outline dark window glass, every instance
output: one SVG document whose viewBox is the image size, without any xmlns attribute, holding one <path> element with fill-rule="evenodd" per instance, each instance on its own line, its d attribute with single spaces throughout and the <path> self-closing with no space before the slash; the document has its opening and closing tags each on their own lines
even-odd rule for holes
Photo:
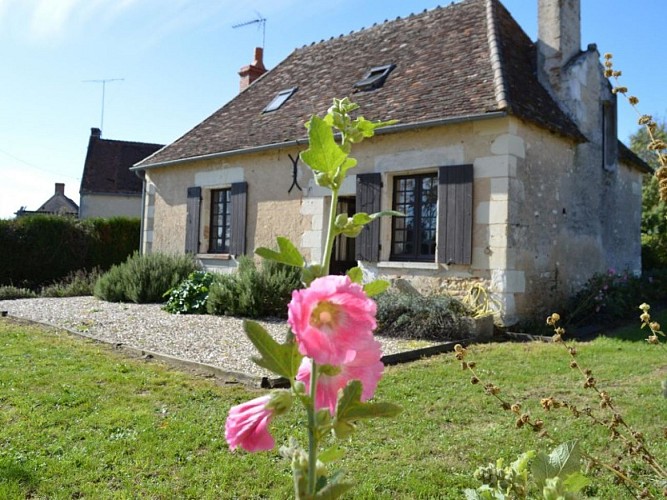
<svg viewBox="0 0 667 500">
<path fill-rule="evenodd" d="M 297 89 L 296 87 L 287 89 L 280 91 L 268 105 L 264 108 L 263 113 L 266 113 L 274 111 L 280 108 L 292 95 Z"/>
<path fill-rule="evenodd" d="M 395 260 L 408 260 L 435 261 L 436 224 L 437 220 L 437 195 L 438 183 L 436 174 L 419 175 L 395 177 L 393 189 L 393 209 L 403 213 L 406 217 L 393 217 L 391 258 Z"/>
<path fill-rule="evenodd" d="M 231 189 L 211 190 L 211 215 L 210 232 L 209 253 L 229 253 L 229 248 L 231 228 Z"/>
</svg>

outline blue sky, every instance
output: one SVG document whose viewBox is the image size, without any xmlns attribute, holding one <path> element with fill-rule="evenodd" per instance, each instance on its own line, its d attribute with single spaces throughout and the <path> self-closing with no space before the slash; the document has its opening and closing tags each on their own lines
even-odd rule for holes
<svg viewBox="0 0 667 500">
<path fill-rule="evenodd" d="M 235 29 L 231 26 L 258 18 L 260 14 L 266 19 L 265 63 L 268 68 L 275 66 L 295 48 L 439 5 L 438 1 L 414 0 L 151 0 L 0 0 L 0 60 L 3 66 L 0 81 L 0 218 L 10 218 L 23 205 L 32 211 L 52 195 L 56 181 L 66 183 L 66 195 L 79 203 L 79 186 L 90 130 L 101 125 L 102 85 L 85 80 L 123 79 L 106 83 L 103 131 L 103 138 L 160 143 L 171 143 L 238 93 L 238 69 L 251 61 L 254 47 L 263 44 L 258 23 Z M 664 90 L 667 79 L 667 68 L 660 58 L 665 49 L 664 22 L 667 17 L 667 0 L 582 0 L 582 48 L 595 41 L 601 53 L 613 52 L 617 68 L 624 72 L 623 81 L 640 99 L 641 111 L 667 118 L 667 97 Z M 537 37 L 537 0 L 506 0 L 502 1 L 532 39 Z M 625 141 L 637 128 L 634 112 L 622 102 L 619 119 L 619 137 Z"/>
</svg>

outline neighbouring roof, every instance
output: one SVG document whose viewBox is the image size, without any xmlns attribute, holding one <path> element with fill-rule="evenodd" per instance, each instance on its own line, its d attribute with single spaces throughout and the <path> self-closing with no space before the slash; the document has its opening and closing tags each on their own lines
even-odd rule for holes
<svg viewBox="0 0 667 500">
<path fill-rule="evenodd" d="M 536 78 L 536 46 L 498 0 L 465 0 L 458 3 L 412 15 L 298 49 L 208 118 L 171 144 L 139 164 L 138 168 L 167 164 L 181 160 L 287 142 L 306 137 L 304 124 L 313 113 L 322 114 L 331 104 L 333 97 L 348 97 L 361 106 L 361 114 L 372 120 L 398 119 L 401 125 L 424 124 L 435 121 L 477 116 L 500 111 L 537 124 L 550 131 L 581 141 L 585 140 L 576 126 L 558 106 Z M 380 89 L 354 93 L 354 86 L 372 68 L 390 64 L 396 65 Z M 279 91 L 293 87 L 299 88 L 279 109 L 269 113 L 261 113 Z"/>
<path fill-rule="evenodd" d="M 61 193 L 56 193 L 52 196 L 33 213 L 44 213 L 66 215 L 78 215 L 78 205 L 71 199 Z"/>
<path fill-rule="evenodd" d="M 159 150 L 164 145 L 147 143 L 102 139 L 100 129 L 92 128 L 80 188 L 80 194 L 114 194 L 118 195 L 141 194 L 142 190 L 142 182 L 130 168 L 133 165 Z"/>
</svg>

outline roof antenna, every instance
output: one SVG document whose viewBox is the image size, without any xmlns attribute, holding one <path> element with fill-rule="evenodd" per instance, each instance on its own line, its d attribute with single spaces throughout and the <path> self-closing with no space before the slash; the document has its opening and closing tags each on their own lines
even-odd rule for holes
<svg viewBox="0 0 667 500">
<path fill-rule="evenodd" d="M 231 26 L 234 29 L 239 28 L 245 26 L 253 24 L 258 24 L 258 29 L 261 28 L 262 30 L 262 50 L 265 46 L 265 31 L 266 23 L 267 19 L 262 16 L 258 11 L 255 11 L 257 18 L 252 20 L 237 24 Z"/>
<path fill-rule="evenodd" d="M 102 83 L 102 96 L 101 113 L 101 117 L 100 130 L 103 130 L 104 111 L 105 103 L 105 91 L 106 83 L 109 82 L 120 81 L 124 81 L 124 78 L 118 78 L 114 79 L 108 79 L 88 80 L 84 80 L 81 82 L 88 83 Z"/>
</svg>

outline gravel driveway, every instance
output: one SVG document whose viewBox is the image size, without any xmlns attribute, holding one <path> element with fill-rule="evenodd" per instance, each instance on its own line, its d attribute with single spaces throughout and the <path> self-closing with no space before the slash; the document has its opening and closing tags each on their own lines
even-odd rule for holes
<svg viewBox="0 0 667 500">
<path fill-rule="evenodd" d="M 0 301 L 0 311 L 8 311 L 8 315 L 67 329 L 115 345 L 120 344 L 134 348 L 218 367 L 222 372 L 241 374 L 252 377 L 274 376 L 252 362 L 249 357 L 256 354 L 252 345 L 243 333 L 242 320 L 230 317 L 207 315 L 176 315 L 164 312 L 158 304 L 111 303 L 87 296 L 85 297 L 24 299 Z M 414 341 L 378 337 L 383 346 L 383 354 L 393 354 L 428 345 L 422 342 L 416 345 Z M 284 338 L 287 327 L 284 321 L 260 321 L 262 325 L 278 340 Z"/>
</svg>

